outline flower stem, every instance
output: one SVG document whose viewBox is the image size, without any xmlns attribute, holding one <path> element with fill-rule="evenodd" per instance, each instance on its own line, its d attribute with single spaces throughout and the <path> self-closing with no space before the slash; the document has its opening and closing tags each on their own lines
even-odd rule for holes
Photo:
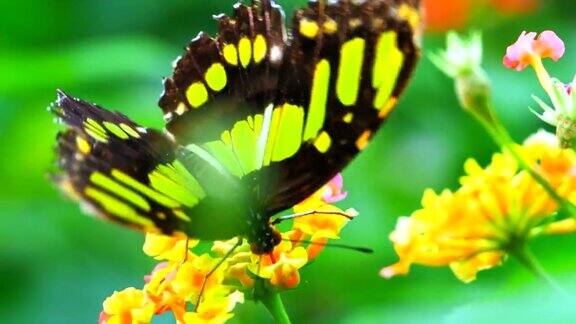
<svg viewBox="0 0 576 324">
<path fill-rule="evenodd" d="M 553 86 L 552 79 L 543 64 L 541 57 L 534 55 L 531 59 L 531 65 L 534 70 L 539 81 L 541 85 L 548 95 L 552 97 L 553 95 Z"/>
<path fill-rule="evenodd" d="M 283 304 L 281 297 L 277 290 L 272 287 L 265 282 L 262 278 L 257 278 L 255 283 L 254 292 L 254 300 L 257 301 L 262 302 L 274 319 L 276 323 L 281 324 L 291 324 L 291 322 Z"/>
<path fill-rule="evenodd" d="M 277 324 L 290 324 L 291 322 L 286 311 L 279 293 L 268 290 L 268 291 L 261 296 L 259 300 L 261 301 L 273 317 Z"/>
<path fill-rule="evenodd" d="M 509 251 L 511 255 L 517 259 L 522 265 L 543 282 L 545 283 L 558 293 L 565 296 L 569 296 L 567 292 L 546 272 L 540 263 L 526 245 L 523 244 L 513 248 Z"/>
</svg>

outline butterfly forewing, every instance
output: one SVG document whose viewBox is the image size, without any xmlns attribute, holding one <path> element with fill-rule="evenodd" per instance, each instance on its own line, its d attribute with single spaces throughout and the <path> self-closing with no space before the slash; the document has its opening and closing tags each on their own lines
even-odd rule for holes
<svg viewBox="0 0 576 324">
<path fill-rule="evenodd" d="M 284 14 L 279 6 L 267 0 L 251 5 L 237 4 L 231 17 L 223 15 L 216 16 L 219 26 L 219 31 L 215 38 L 201 32 L 187 47 L 184 55 L 176 61 L 173 76 L 165 80 L 165 89 L 159 103 L 164 112 L 168 130 L 175 136 L 180 144 L 202 143 L 219 138 L 223 131 L 233 126 L 236 121 L 261 112 L 265 106 L 273 101 L 277 87 L 279 72 L 282 65 L 286 44 L 286 35 Z"/>
<path fill-rule="evenodd" d="M 233 17 L 219 16 L 220 31 L 214 40 L 203 34 L 194 40 L 176 66 L 174 76 L 166 81 L 166 91 L 161 100 L 161 105 L 170 120 L 167 127 L 181 145 L 193 144 L 215 158 L 232 174 L 243 179 L 247 187 L 255 187 L 257 207 L 269 214 L 288 208 L 311 194 L 343 168 L 362 150 L 389 115 L 412 72 L 418 55 L 415 37 L 418 20 L 417 1 L 367 0 L 363 1 L 341 0 L 337 1 L 312 1 L 293 15 L 290 37 L 285 40 L 282 13 L 272 1 L 262 1 L 251 6 L 237 5 Z M 214 66 L 222 66 L 226 81 L 219 93 L 210 84 L 210 73 Z M 202 105 L 191 104 L 195 97 L 202 96 Z"/>
<path fill-rule="evenodd" d="M 417 60 L 418 50 L 415 41 L 415 21 L 417 9 L 404 1 L 369 0 L 365 1 L 343 1 L 311 1 L 308 7 L 296 12 L 293 19 L 292 38 L 279 84 L 276 107 L 296 107 L 304 112 L 304 117 L 291 125 L 301 130 L 298 149 L 286 159 L 275 161 L 261 171 L 267 174 L 269 195 L 263 205 L 270 214 L 288 208 L 311 194 L 343 168 L 364 148 L 394 107 L 410 76 Z"/>
</svg>

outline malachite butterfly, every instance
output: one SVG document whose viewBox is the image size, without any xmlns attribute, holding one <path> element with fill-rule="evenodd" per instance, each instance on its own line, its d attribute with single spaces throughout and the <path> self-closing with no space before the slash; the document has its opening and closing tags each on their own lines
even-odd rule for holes
<svg viewBox="0 0 576 324">
<path fill-rule="evenodd" d="M 269 253 L 279 241 L 279 236 L 270 219 L 312 194 L 344 168 L 367 144 L 389 115 L 411 76 L 419 55 L 417 40 L 419 25 L 418 0 L 313 1 L 294 13 L 290 30 L 286 30 L 284 12 L 273 0 L 260 0 L 248 5 L 236 4 L 232 16 L 215 16 L 220 28 L 215 38 L 201 32 L 187 47 L 185 52 L 174 64 L 174 75 L 164 81 L 165 90 L 159 102 L 166 121 L 166 133 L 138 125 L 125 116 L 72 97 L 60 91 L 52 110 L 67 126 L 57 137 L 58 172 L 54 176 L 56 183 L 68 194 L 83 202 L 96 214 L 116 222 L 145 231 L 171 234 L 182 232 L 190 237 L 208 240 L 221 240 L 239 236 L 248 239 L 255 253 Z"/>
</svg>

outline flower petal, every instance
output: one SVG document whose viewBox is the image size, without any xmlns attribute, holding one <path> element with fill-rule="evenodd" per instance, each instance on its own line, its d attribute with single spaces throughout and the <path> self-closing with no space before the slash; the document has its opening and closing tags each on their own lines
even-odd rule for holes
<svg viewBox="0 0 576 324">
<path fill-rule="evenodd" d="M 542 58 L 552 58 L 555 62 L 562 58 L 565 52 L 565 45 L 561 38 L 553 31 L 548 30 L 541 33 L 537 39 L 534 44 L 534 51 Z"/>
<path fill-rule="evenodd" d="M 520 71 L 524 70 L 531 62 L 532 57 L 535 53 L 533 47 L 537 33 L 533 32 L 528 33 L 523 31 L 515 43 L 507 47 L 506 54 L 504 57 L 503 62 L 506 67 Z"/>
</svg>

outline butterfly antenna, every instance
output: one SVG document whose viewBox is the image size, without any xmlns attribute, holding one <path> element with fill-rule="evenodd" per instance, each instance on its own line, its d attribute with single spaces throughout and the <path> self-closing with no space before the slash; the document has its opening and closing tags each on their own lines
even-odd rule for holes
<svg viewBox="0 0 576 324">
<path fill-rule="evenodd" d="M 239 237 L 237 242 L 222 258 L 204 277 L 198 297 L 195 304 L 194 311 L 197 312 L 199 308 L 202 296 L 205 289 L 205 286 L 208 280 L 215 272 L 232 254 L 243 242 L 243 239 Z"/>
<path fill-rule="evenodd" d="M 271 222 L 271 225 L 276 225 L 288 220 L 315 215 L 328 215 L 344 217 L 350 220 L 351 220 L 356 216 L 348 214 L 344 212 L 336 211 L 307 211 L 309 212 L 305 212 L 299 213 L 283 216 L 277 218 Z"/>
<path fill-rule="evenodd" d="M 307 240 L 300 240 L 282 239 L 282 241 L 285 241 L 295 243 L 302 243 L 314 245 L 322 245 L 326 247 L 336 248 L 349 250 L 367 254 L 371 254 L 375 251 L 373 249 L 365 247 L 361 247 L 348 245 L 345 244 L 333 243 L 316 242 Z"/>
</svg>

